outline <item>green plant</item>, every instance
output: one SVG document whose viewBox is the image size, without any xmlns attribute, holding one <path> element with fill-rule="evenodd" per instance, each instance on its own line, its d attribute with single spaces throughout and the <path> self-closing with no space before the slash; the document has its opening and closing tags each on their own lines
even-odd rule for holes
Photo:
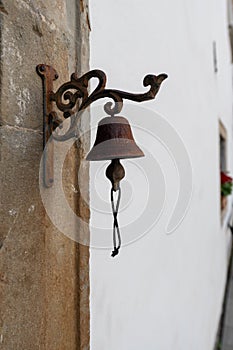
<svg viewBox="0 0 233 350">
<path fill-rule="evenodd" d="M 233 185 L 231 182 L 227 182 L 222 184 L 221 185 L 221 195 L 226 196 L 230 195 L 232 193 L 232 189 Z"/>
<path fill-rule="evenodd" d="M 227 196 L 231 194 L 232 192 L 233 187 L 232 178 L 227 175 L 226 173 L 222 172 L 221 173 L 221 195 L 223 196 Z"/>
</svg>

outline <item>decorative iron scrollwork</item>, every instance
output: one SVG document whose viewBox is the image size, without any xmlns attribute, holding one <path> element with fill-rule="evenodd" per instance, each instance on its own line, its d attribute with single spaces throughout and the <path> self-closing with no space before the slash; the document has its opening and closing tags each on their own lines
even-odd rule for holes
<svg viewBox="0 0 233 350">
<path fill-rule="evenodd" d="M 149 91 L 140 94 L 136 94 L 113 89 L 105 89 L 107 79 L 105 73 L 100 70 L 92 70 L 85 74 L 79 78 L 76 73 L 73 73 L 69 82 L 67 82 L 60 86 L 56 92 L 52 92 L 52 82 L 58 78 L 57 72 L 50 66 L 42 64 L 37 66 L 37 73 L 42 77 L 44 82 L 47 86 L 47 89 L 44 85 L 44 90 L 47 90 L 47 94 L 49 95 L 45 100 L 55 103 L 57 108 L 63 113 L 63 117 L 67 118 L 74 114 L 83 110 L 90 106 L 94 102 L 103 98 L 109 98 L 113 100 L 113 102 L 107 102 L 104 106 L 104 110 L 108 115 L 113 116 L 121 112 L 123 105 L 123 100 L 125 99 L 137 102 L 142 102 L 147 100 L 154 99 L 159 90 L 161 83 L 167 78 L 167 74 L 153 75 L 146 75 L 143 81 L 144 87 L 150 86 Z M 54 110 L 50 110 L 49 113 L 52 118 L 54 124 L 52 128 L 54 130 L 62 121 Z M 97 78 L 99 81 L 97 86 L 93 92 L 89 93 L 90 81 L 93 78 Z M 56 140 L 64 141 L 64 136 L 60 137 L 56 136 Z M 67 133 L 68 138 L 71 137 L 70 128 Z"/>
<path fill-rule="evenodd" d="M 60 86 L 56 92 L 53 91 L 53 82 L 58 78 L 58 74 L 54 68 L 48 65 L 42 64 L 37 65 L 37 72 L 43 80 L 43 100 L 44 106 L 43 110 L 44 126 L 44 148 L 51 136 L 57 141 L 64 141 L 76 136 L 77 131 L 76 126 L 77 113 L 83 111 L 94 102 L 100 99 L 109 98 L 114 102 L 108 102 L 104 105 L 104 109 L 107 114 L 111 116 L 118 114 L 122 110 L 123 104 L 123 100 L 125 99 L 137 102 L 141 102 L 155 98 L 163 81 L 167 78 L 167 74 L 151 75 L 145 76 L 143 83 L 144 87 L 151 86 L 147 92 L 139 94 L 131 93 L 118 90 L 105 88 L 107 79 L 105 73 L 100 70 L 92 70 L 80 77 L 73 73 L 69 81 Z M 71 116 L 70 128 L 64 135 L 59 135 L 54 131 L 58 126 L 62 127 L 62 122 Z M 45 175 L 45 186 L 50 187 L 53 181 L 52 177 L 52 172 L 48 171 Z M 98 79 L 98 84 L 93 92 L 89 92 L 90 86 L 90 81 L 93 77 Z M 62 119 L 54 108 L 55 104 L 59 111 L 61 111 L 64 119 Z M 48 158 L 51 156 L 48 154 Z"/>
</svg>

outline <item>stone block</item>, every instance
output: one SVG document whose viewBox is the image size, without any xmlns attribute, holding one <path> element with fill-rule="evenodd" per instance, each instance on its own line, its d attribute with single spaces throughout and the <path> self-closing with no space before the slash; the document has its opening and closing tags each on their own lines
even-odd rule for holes
<svg viewBox="0 0 233 350">
<path fill-rule="evenodd" d="M 88 69 L 89 50 L 88 46 L 87 5 L 85 0 L 81 3 L 85 5 L 82 11 L 75 0 L 1 0 L 0 5 L 0 168 L 0 298 L 1 303 L 0 328 L 0 347 L 4 350 L 54 350 L 67 349 L 72 350 L 89 348 L 89 247 L 82 247 L 59 232 L 47 216 L 40 197 L 39 186 L 39 166 L 42 153 L 42 80 L 36 73 L 36 64 L 43 63 L 53 65 L 59 74 L 59 78 L 55 83 L 55 89 L 69 79 L 69 75 L 78 67 L 79 71 Z M 64 191 L 71 207 L 88 223 L 89 217 L 88 203 L 83 203 L 77 181 L 77 169 L 89 143 L 89 135 L 79 142 L 79 147 L 73 147 L 67 156 L 64 169 Z M 88 193 L 88 166 L 83 181 L 84 190 Z M 60 205 L 51 198 L 50 203 L 55 208 Z M 74 192 L 70 192 L 72 185 L 78 189 Z M 90 122 L 86 117 L 83 127 Z"/>
<path fill-rule="evenodd" d="M 69 65 L 70 51 L 74 51 L 74 39 L 70 32 L 62 32 L 60 28 L 56 25 L 57 21 L 52 22 L 41 18 L 40 14 L 32 11 L 30 7 L 22 6 L 23 1 L 10 1 L 7 7 L 8 15 L 4 14 L 0 14 L 1 26 L 1 84 L 2 88 L 1 97 L 0 124 L 6 124 L 39 130 L 42 130 L 42 82 L 36 71 L 37 64 L 44 63 L 52 65 L 58 70 L 60 78 L 57 86 L 66 81 L 69 77 Z"/>
<path fill-rule="evenodd" d="M 0 224 L 1 229 L 0 236 L 1 240 L 0 259 L 0 291 L 1 308 L 0 335 L 2 342 L 3 350 L 38 349 L 41 342 L 43 319 L 41 308 L 44 298 L 43 275 L 44 265 L 44 238 L 45 228 L 41 223 L 41 219 L 44 215 L 44 209 L 40 199 L 38 184 L 38 168 L 41 152 L 41 144 L 42 134 L 7 126 L 0 129 L 0 146 L 1 158 L 0 191 L 1 195 Z"/>
</svg>

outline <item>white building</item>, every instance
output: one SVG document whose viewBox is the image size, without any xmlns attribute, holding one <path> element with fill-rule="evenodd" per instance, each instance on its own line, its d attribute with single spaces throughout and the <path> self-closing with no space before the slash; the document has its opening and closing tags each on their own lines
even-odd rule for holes
<svg viewBox="0 0 233 350">
<path fill-rule="evenodd" d="M 149 73 L 167 73 L 169 77 L 163 84 L 156 99 L 139 105 L 135 103 L 127 104 L 122 113 L 130 122 L 137 142 L 144 151 L 146 158 L 124 161 L 127 177 L 122 183 L 122 202 L 119 216 L 123 243 L 127 243 L 145 233 L 151 223 L 155 224 L 143 237 L 123 247 L 119 256 L 112 259 L 110 255 L 111 249 L 91 249 L 91 350 L 214 350 L 222 309 L 232 236 L 227 226 L 231 216 L 231 200 L 229 196 L 227 210 L 220 212 L 220 157 L 229 173 L 233 174 L 232 148 L 233 134 L 232 103 L 232 58 L 229 34 L 229 29 L 233 16 L 230 4 L 225 0 L 198 0 L 191 2 L 184 0 L 171 1 L 165 0 L 132 1 L 92 0 L 90 4 L 92 33 L 91 38 L 91 68 L 102 68 L 108 75 L 108 87 L 134 92 L 148 91 L 142 85 L 142 78 Z M 96 237 L 102 227 L 108 229 L 110 246 L 112 218 L 106 212 L 110 213 L 109 194 L 110 185 L 103 175 L 106 164 L 101 162 L 92 166 L 92 184 L 90 190 L 92 198 L 92 237 Z M 176 146 L 181 138 L 191 162 L 193 191 L 188 210 L 179 226 L 170 235 L 165 232 L 179 193 L 189 194 L 190 184 L 186 182 L 188 176 L 190 181 L 189 164 Z M 98 111 L 98 118 L 92 117 L 94 127 L 104 113 Z M 181 183 L 169 149 L 177 162 Z M 164 209 L 162 205 L 165 188 L 166 194 Z M 165 142 L 165 148 L 158 138 Z"/>
</svg>

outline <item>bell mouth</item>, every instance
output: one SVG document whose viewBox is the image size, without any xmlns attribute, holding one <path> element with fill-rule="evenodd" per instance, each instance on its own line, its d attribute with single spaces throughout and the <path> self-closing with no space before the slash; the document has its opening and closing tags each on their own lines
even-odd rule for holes
<svg viewBox="0 0 233 350">
<path fill-rule="evenodd" d="M 91 151 L 87 154 L 86 160 L 91 161 L 98 161 L 118 159 L 126 159 L 143 157 L 144 155 L 143 151 L 136 145 L 135 141 L 127 139 L 121 139 L 113 139 L 105 141 L 94 146 Z"/>
</svg>

